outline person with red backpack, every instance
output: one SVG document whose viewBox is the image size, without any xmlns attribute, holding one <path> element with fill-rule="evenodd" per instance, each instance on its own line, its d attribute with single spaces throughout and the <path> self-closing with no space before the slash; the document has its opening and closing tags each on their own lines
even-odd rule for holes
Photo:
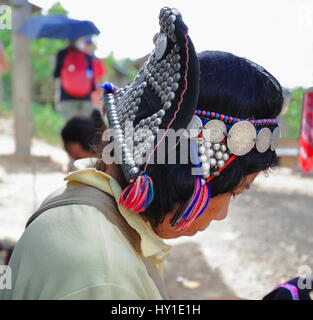
<svg viewBox="0 0 313 320">
<path fill-rule="evenodd" d="M 80 40 L 75 41 L 71 41 L 68 47 L 58 52 L 56 59 L 56 66 L 54 72 L 54 77 L 58 79 L 59 77 L 59 86 L 57 83 L 57 91 L 59 88 L 56 106 L 56 110 L 62 114 L 66 121 L 76 115 L 87 116 L 90 114 L 91 108 L 91 93 L 95 90 L 95 86 L 92 62 L 92 57 L 80 49 Z"/>
</svg>

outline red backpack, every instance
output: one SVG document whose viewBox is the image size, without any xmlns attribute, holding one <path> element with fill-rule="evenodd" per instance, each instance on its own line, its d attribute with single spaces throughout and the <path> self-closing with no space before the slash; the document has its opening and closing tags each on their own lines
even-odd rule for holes
<svg viewBox="0 0 313 320">
<path fill-rule="evenodd" d="M 93 74 L 92 70 L 88 65 L 88 60 L 85 54 L 82 52 L 71 47 L 66 53 L 61 71 L 61 85 L 65 92 L 70 95 L 74 97 L 80 98 L 85 96 L 91 93 L 92 89 L 93 79 Z"/>
</svg>

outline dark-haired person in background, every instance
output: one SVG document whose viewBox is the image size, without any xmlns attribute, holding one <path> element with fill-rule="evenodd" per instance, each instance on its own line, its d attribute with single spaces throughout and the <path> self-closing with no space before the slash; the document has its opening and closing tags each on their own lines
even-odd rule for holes
<svg viewBox="0 0 313 320">
<path fill-rule="evenodd" d="M 161 32 L 156 40 L 156 48 L 134 82 L 118 91 L 108 83 L 105 87 L 105 108 L 109 123 L 118 131 L 114 136 L 114 154 L 123 149 L 128 165 L 100 161 L 97 166 L 72 173 L 67 177 L 68 187 L 58 198 L 52 195 L 29 221 L 27 228 L 16 246 L 9 264 L 12 270 L 13 290 L 2 290 L 0 297 L 9 299 L 168 299 L 166 288 L 162 279 L 162 266 L 170 248 L 162 239 L 191 236 L 207 228 L 212 221 L 225 219 L 231 198 L 244 192 L 253 182 L 259 173 L 276 165 L 277 161 L 275 150 L 277 140 L 273 133 L 278 127 L 276 118 L 281 111 L 283 102 L 282 90 L 278 81 L 263 68 L 246 59 L 225 52 L 211 51 L 196 54 L 179 12 L 175 9 L 163 8 L 160 13 Z M 160 128 L 188 129 L 194 157 L 199 160 L 194 163 L 191 158 L 183 164 L 178 161 L 171 163 L 151 163 L 147 160 L 140 166 L 139 161 L 157 138 L 156 134 Z M 127 150 L 125 142 L 136 140 L 123 128 L 126 120 L 134 120 L 138 142 L 134 160 Z M 140 145 L 140 128 L 151 128 L 149 144 Z M 180 151 L 176 149 L 165 149 L 165 156 Z M 255 141 L 256 131 L 262 132 L 264 136 Z M 199 129 L 196 135 L 189 128 Z M 197 169 L 198 173 L 194 175 L 191 169 Z M 150 154 L 158 149 L 158 144 Z M 171 27 L 164 29 L 169 22 Z"/>
<path fill-rule="evenodd" d="M 89 117 L 76 116 L 72 118 L 68 121 L 64 127 L 61 132 L 61 136 L 63 141 L 64 147 L 69 156 L 73 160 L 78 160 L 78 159 L 95 157 L 98 158 L 102 155 L 95 151 L 95 145 L 99 145 L 99 131 L 104 125 L 101 114 L 98 110 L 94 109 Z"/>
</svg>

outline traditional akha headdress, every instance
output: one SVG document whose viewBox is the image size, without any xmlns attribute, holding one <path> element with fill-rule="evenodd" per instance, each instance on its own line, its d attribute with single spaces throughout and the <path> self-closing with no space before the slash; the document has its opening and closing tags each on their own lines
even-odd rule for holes
<svg viewBox="0 0 313 320">
<path fill-rule="evenodd" d="M 114 152 L 121 165 L 123 173 L 129 184 L 123 191 L 118 202 L 133 212 L 143 212 L 149 205 L 153 199 L 153 181 L 146 173 L 147 166 L 152 156 L 170 128 L 175 130 L 182 129 L 187 129 L 194 163 L 196 168 L 195 188 L 192 196 L 187 202 L 180 205 L 172 221 L 172 227 L 182 232 L 186 230 L 196 218 L 202 214 L 208 205 L 210 198 L 210 187 L 209 182 L 215 177 L 237 157 L 245 154 L 255 147 L 257 151 L 264 152 L 269 148 L 275 151 L 280 134 L 277 119 L 241 119 L 208 111 L 196 110 L 199 91 L 199 64 L 196 53 L 187 29 L 178 10 L 165 7 L 161 9 L 159 17 L 160 31 L 155 38 L 155 47 L 148 59 L 134 80 L 128 85 L 122 88 L 117 88 L 108 82 L 104 86 L 104 105 L 110 128 L 115 130 L 114 135 Z M 133 121 L 134 127 L 128 125 L 128 121 Z"/>
</svg>

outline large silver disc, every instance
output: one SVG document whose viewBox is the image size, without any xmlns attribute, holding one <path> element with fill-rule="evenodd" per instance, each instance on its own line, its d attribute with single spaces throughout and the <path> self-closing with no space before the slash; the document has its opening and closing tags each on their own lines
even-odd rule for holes
<svg viewBox="0 0 313 320">
<path fill-rule="evenodd" d="M 189 137 L 193 138 L 198 136 L 200 133 L 203 127 L 202 121 L 201 120 L 198 116 L 194 115 L 193 116 L 191 120 L 186 129 L 189 135 Z"/>
<path fill-rule="evenodd" d="M 157 60 L 160 60 L 164 55 L 166 51 L 167 45 L 167 35 L 164 33 L 160 33 L 156 40 L 155 45 L 155 56 Z"/>
<path fill-rule="evenodd" d="M 247 121 L 240 121 L 233 125 L 228 133 L 227 140 L 227 146 L 230 151 L 234 154 L 238 156 L 244 155 L 250 151 L 254 146 L 256 139 L 256 131 L 253 125 Z"/>
<path fill-rule="evenodd" d="M 272 134 L 270 129 L 268 128 L 262 128 L 259 132 L 256 139 L 256 148 L 258 152 L 263 153 L 267 150 L 268 150 L 271 144 L 271 138 Z"/>
<path fill-rule="evenodd" d="M 213 143 L 217 143 L 224 139 L 227 134 L 227 130 L 226 126 L 224 122 L 219 120 L 209 120 L 204 126 L 203 131 L 203 135 L 205 139 Z"/>
<path fill-rule="evenodd" d="M 274 151 L 277 147 L 280 139 L 281 133 L 280 127 L 276 127 L 273 132 L 272 134 L 271 141 L 271 150 Z"/>
</svg>

